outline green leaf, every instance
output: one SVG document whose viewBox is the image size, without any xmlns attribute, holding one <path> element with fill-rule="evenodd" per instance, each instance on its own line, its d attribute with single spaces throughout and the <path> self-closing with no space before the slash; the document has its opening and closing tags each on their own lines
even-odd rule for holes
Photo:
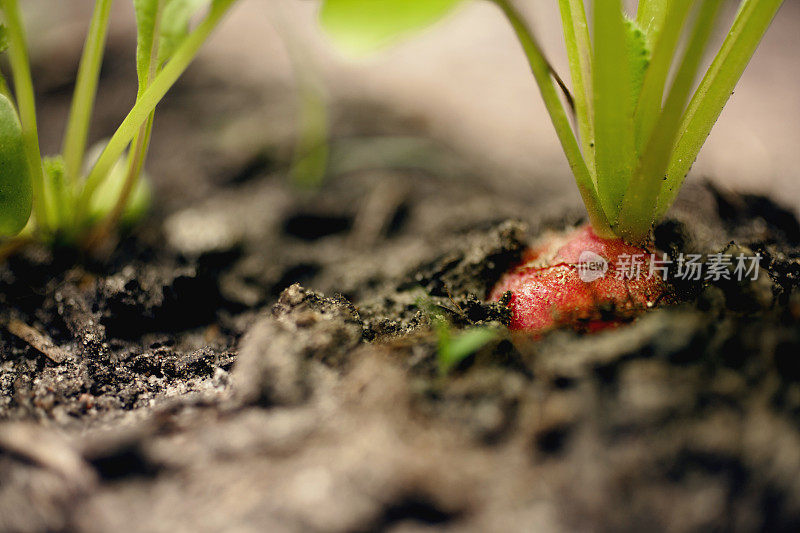
<svg viewBox="0 0 800 533">
<path fill-rule="evenodd" d="M 441 374 L 446 374 L 467 357 L 475 352 L 493 340 L 497 338 L 498 334 L 495 330 L 483 327 L 474 328 L 453 336 L 449 324 L 442 320 L 436 319 L 439 336 L 438 357 L 439 369 Z"/>
<path fill-rule="evenodd" d="M 20 232 L 26 224 L 30 216 L 32 208 L 32 179 L 26 153 L 20 122 L 14 107 L 7 97 L 0 95 L 0 163 L 0 220 L 0 236 L 13 236 Z"/>
<path fill-rule="evenodd" d="M 90 124 L 95 105 L 98 85 L 104 54 L 113 0 L 96 0 L 95 5 L 80 62 L 62 148 L 65 167 L 65 180 L 72 186 L 78 183 L 81 165 L 84 159 Z"/>
<path fill-rule="evenodd" d="M 208 14 L 179 46 L 171 60 L 167 62 L 149 86 L 138 98 L 133 107 L 112 136 L 92 168 L 78 197 L 76 208 L 77 218 L 82 219 L 87 212 L 89 202 L 96 189 L 109 173 L 136 135 L 140 132 L 142 124 L 146 123 L 156 106 L 187 69 L 205 42 L 237 0 L 215 0 Z"/>
<path fill-rule="evenodd" d="M 188 37 L 190 30 L 190 21 L 196 13 L 210 4 L 210 0 L 134 0 L 137 25 L 137 74 L 139 81 L 141 93 L 160 69 L 174 54 L 183 41 Z M 214 2 L 216 7 L 219 2 Z"/>
<path fill-rule="evenodd" d="M 513 3 L 508 0 L 494 0 L 495 4 L 501 9 L 512 26 L 524 51 L 546 107 L 568 161 L 580 193 L 588 212 L 591 225 L 598 235 L 609 237 L 613 236 L 608 224 L 606 215 L 601 205 L 591 172 L 584 158 L 560 96 L 553 79 L 552 70 L 533 33 Z"/>
<path fill-rule="evenodd" d="M 359 55 L 388 46 L 435 23 L 459 5 L 464 0 L 326 0 L 322 5 L 320 17 L 323 28 L 344 52 L 354 55 Z"/>
<path fill-rule="evenodd" d="M 199 11 L 209 5 L 209 0 L 168 0 L 165 6 L 162 17 L 158 58 L 159 68 L 172 57 L 174 53 L 189 34 L 191 18 Z"/>
<path fill-rule="evenodd" d="M 43 198 L 44 180 L 36 114 L 35 93 L 31 74 L 26 33 L 18 0 L 0 0 L 0 8 L 4 14 L 8 32 L 9 46 L 9 62 L 13 76 L 15 102 L 27 159 L 31 185 L 33 189 L 34 208 L 38 229 L 46 232 L 46 214 L 43 203 L 38 199 Z"/>
<path fill-rule="evenodd" d="M 158 37 L 163 6 L 165 0 L 134 0 L 134 6 L 136 18 L 137 32 L 136 69 L 139 83 L 139 97 L 149 85 L 154 59 L 157 55 Z"/>
</svg>

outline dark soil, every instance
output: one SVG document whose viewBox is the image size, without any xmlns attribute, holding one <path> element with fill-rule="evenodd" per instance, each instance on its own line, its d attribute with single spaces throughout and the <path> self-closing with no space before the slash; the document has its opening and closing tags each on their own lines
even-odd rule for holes
<svg viewBox="0 0 800 533">
<path fill-rule="evenodd" d="M 655 309 L 624 327 L 590 336 L 561 330 L 536 341 L 505 333 L 441 378 L 436 367 L 437 340 L 419 296 L 426 297 L 459 328 L 507 322 L 509 310 L 483 301 L 491 286 L 540 232 L 581 223 L 581 207 L 503 188 L 502 176 L 482 174 L 481 166 L 430 143 L 424 163 L 415 158 L 388 171 L 346 160 L 371 149 L 375 135 L 424 135 L 424 123 L 375 107 L 340 102 L 335 107 L 339 171 L 319 191 L 299 191 L 286 178 L 290 136 L 267 131 L 253 141 L 253 124 L 292 123 L 284 92 L 230 87 L 196 70 L 160 108 L 151 169 L 159 195 L 153 218 L 107 258 L 78 257 L 64 250 L 27 249 L 0 269 L 0 531 L 623 531 L 798 530 L 800 523 L 800 225 L 794 215 L 768 198 L 743 195 L 704 184 L 688 186 L 671 216 L 656 231 L 657 246 L 671 253 L 761 252 L 765 272 L 756 282 L 685 283 L 672 287 L 680 304 Z M 105 100 L 97 135 L 108 133 L 123 103 Z M 44 88 L 44 109 L 61 110 L 69 91 Z M 124 87 L 125 75 L 111 68 L 105 87 Z M 20 323 L 35 334 L 19 336 Z"/>
</svg>

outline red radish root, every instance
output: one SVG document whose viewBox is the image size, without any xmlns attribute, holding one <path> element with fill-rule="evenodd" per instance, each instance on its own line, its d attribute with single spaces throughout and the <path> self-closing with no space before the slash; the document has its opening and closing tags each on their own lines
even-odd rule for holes
<svg viewBox="0 0 800 533">
<path fill-rule="evenodd" d="M 510 290 L 511 298 L 508 304 L 512 311 L 510 329 L 538 334 L 557 327 L 570 326 L 591 331 L 615 326 L 631 316 L 656 304 L 666 293 L 665 274 L 659 268 L 665 265 L 660 254 L 627 244 L 619 239 L 605 239 L 597 236 L 589 225 L 560 236 L 553 235 L 527 251 L 521 264 L 504 276 L 491 291 L 490 298 L 499 301 Z"/>
</svg>

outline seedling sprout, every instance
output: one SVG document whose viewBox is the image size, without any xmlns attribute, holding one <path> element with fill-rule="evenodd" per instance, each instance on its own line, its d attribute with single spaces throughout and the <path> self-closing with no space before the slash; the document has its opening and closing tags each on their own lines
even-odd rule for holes
<svg viewBox="0 0 800 533">
<path fill-rule="evenodd" d="M 1 49 L 7 51 L 13 82 L 13 93 L 0 73 L 0 157 L 4 163 L 0 171 L 0 240 L 0 257 L 27 240 L 91 247 L 103 241 L 121 222 L 141 216 L 148 202 L 147 184 L 141 179 L 152 133 L 155 108 L 197 55 L 201 47 L 237 0 L 133 0 L 137 29 L 136 67 L 138 88 L 134 106 L 108 141 L 93 157 L 87 147 L 89 127 L 93 113 L 113 0 L 96 0 L 79 67 L 61 153 L 54 157 L 42 157 L 39 144 L 37 117 L 26 35 L 19 0 L 0 0 L 0 13 L 3 19 Z M 191 22 L 200 12 L 205 14 L 193 28 Z"/>
</svg>

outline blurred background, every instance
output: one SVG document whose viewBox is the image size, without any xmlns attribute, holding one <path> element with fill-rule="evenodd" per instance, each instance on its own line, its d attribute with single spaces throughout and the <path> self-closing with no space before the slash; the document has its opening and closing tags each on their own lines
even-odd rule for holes
<svg viewBox="0 0 800 533">
<path fill-rule="evenodd" d="M 206 47 L 198 63 L 231 85 L 248 87 L 255 92 L 262 86 L 274 109 L 293 109 L 295 75 L 286 45 L 299 49 L 306 67 L 316 75 L 329 103 L 346 102 L 375 102 L 422 126 L 428 135 L 452 147 L 455 153 L 469 154 L 473 164 L 498 175 L 495 186 L 518 192 L 524 188 L 540 198 L 544 194 L 573 203 L 579 202 L 569 171 L 524 58 L 509 26 L 493 5 L 483 2 L 471 2 L 430 32 L 357 63 L 345 59 L 332 49 L 316 24 L 318 2 L 307 0 L 242 0 Z M 800 46 L 800 2 L 786 2 L 711 136 L 691 174 L 693 180 L 708 178 L 730 189 L 774 195 L 795 211 L 800 203 L 800 91 L 800 64 L 795 55 Z M 31 39 L 40 58 L 57 57 L 66 77 L 73 75 L 93 1 L 25 0 L 32 18 Z M 517 3 L 523 8 L 560 73 L 567 74 L 556 1 L 522 0 Z M 247 129 L 249 141 L 258 145 L 294 127 L 291 120 L 277 121 L 263 115 L 255 102 L 250 124 L 238 126 Z M 134 37 L 132 1 L 120 1 L 116 2 L 110 40 L 131 47 Z M 44 134 L 45 147 L 55 150 L 59 133 Z M 369 115 L 371 108 L 357 106 L 348 112 Z M 728 6 L 732 17 L 735 2 Z"/>
<path fill-rule="evenodd" d="M 440 525 L 468 531 L 800 531 L 800 368 L 798 362 L 800 298 L 795 277 L 800 226 L 769 203 L 718 190 L 765 194 L 800 215 L 800 31 L 800 1 L 787 0 L 696 164 L 665 232 L 682 252 L 725 250 L 730 242 L 764 245 L 777 265 L 756 284 L 707 286 L 694 305 L 663 309 L 601 338 L 558 332 L 541 342 L 500 343 L 449 380 L 436 371 L 437 341 L 419 310 L 418 283 L 444 308 L 486 316 L 480 298 L 530 237 L 578 223 L 586 214 L 521 50 L 507 23 L 490 3 L 471 2 L 426 34 L 359 62 L 348 61 L 335 52 L 317 27 L 318 0 L 241 0 L 191 68 L 159 106 L 147 169 L 155 188 L 155 211 L 107 264 L 53 267 L 50 254 L 29 253 L 0 274 L 0 307 L 15 308 L 77 355 L 61 364 L 46 363 L 22 341 L 0 337 L 0 416 L 22 421 L 15 433 L 0 421 L 0 525 L 22 523 L 21 531 L 434 531 Z M 58 152 L 93 0 L 23 0 L 31 44 L 43 153 Z M 134 2 L 116 0 L 90 141 L 110 136 L 136 96 Z M 332 134 L 325 187 L 302 188 L 290 179 L 304 112 Z M 556 0 L 518 0 L 560 73 L 567 72 Z M 341 300 L 309 295 L 293 283 Z M 697 186 L 711 179 L 719 188 Z"/>
</svg>

